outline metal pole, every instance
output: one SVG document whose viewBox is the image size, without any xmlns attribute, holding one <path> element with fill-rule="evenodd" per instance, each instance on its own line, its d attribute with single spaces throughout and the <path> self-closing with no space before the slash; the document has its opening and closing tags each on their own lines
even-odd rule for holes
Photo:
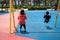
<svg viewBox="0 0 60 40">
<path fill-rule="evenodd" d="M 56 19 L 54 25 L 56 29 L 56 26 L 58 18 L 58 12 L 60 4 L 60 0 L 58 2 L 58 6 L 56 15 Z"/>
</svg>

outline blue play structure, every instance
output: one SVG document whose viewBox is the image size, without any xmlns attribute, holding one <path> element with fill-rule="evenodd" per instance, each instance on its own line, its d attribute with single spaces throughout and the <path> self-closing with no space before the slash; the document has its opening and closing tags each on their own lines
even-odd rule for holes
<svg viewBox="0 0 60 40">
<path fill-rule="evenodd" d="M 27 32 L 26 33 L 22 32 L 20 32 L 20 26 L 18 22 L 17 29 L 19 31 L 14 33 L 17 34 L 15 35 L 22 36 L 35 39 L 38 40 L 60 40 L 60 11 L 58 12 L 59 16 L 58 14 L 58 20 L 56 25 L 56 29 L 54 26 L 54 23 L 56 19 L 56 11 L 52 10 L 48 10 L 51 16 L 51 18 L 49 22 L 50 23 L 44 23 L 44 18 L 43 18 L 46 12 L 46 10 L 27 10 L 29 11 L 25 11 L 27 17 L 26 22 L 26 28 Z M 23 31 L 23 28 L 22 29 Z"/>
</svg>

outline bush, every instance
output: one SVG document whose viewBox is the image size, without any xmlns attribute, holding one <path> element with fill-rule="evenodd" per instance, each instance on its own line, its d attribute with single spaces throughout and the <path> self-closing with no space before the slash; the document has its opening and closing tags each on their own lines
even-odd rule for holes
<svg viewBox="0 0 60 40">
<path fill-rule="evenodd" d="M 22 8 L 32 10 L 44 10 L 54 8 L 50 6 L 15 6 L 17 7 L 14 6 L 15 9 L 21 9 Z M 9 8 L 9 6 L 5 6 L 4 8 Z M 0 8 L 2 8 L 1 6 Z"/>
<path fill-rule="evenodd" d="M 50 6 L 16 6 L 18 7 L 14 9 L 21 9 L 22 8 L 32 10 L 44 10 L 54 8 Z"/>
<path fill-rule="evenodd" d="M 0 10 L 0 12 L 3 12 L 8 13 L 8 11 Z"/>
<path fill-rule="evenodd" d="M 44 10 L 52 8 L 49 6 L 31 6 L 33 7 L 27 9 L 32 10 Z"/>
</svg>

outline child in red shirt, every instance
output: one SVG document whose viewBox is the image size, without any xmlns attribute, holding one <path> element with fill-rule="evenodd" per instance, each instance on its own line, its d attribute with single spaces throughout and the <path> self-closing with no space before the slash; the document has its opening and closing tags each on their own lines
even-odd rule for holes
<svg viewBox="0 0 60 40">
<path fill-rule="evenodd" d="M 22 25 L 24 28 L 25 33 L 26 32 L 26 28 L 25 23 L 26 16 L 23 9 L 22 11 L 21 9 L 20 15 L 18 17 L 19 22 L 20 26 L 20 33 L 21 31 Z"/>
</svg>

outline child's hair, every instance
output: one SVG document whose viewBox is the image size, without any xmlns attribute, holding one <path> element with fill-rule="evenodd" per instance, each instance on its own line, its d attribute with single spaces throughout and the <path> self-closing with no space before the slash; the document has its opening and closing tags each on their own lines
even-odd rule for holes
<svg viewBox="0 0 60 40">
<path fill-rule="evenodd" d="M 23 9 L 22 11 L 21 9 L 20 13 L 21 15 L 25 14 Z"/>
<path fill-rule="evenodd" d="M 47 14 L 49 14 L 48 10 L 46 13 Z"/>
</svg>

